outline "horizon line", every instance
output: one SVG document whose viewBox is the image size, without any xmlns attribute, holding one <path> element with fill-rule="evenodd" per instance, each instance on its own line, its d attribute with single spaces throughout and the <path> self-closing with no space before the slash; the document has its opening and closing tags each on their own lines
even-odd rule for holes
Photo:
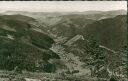
<svg viewBox="0 0 128 81">
<path fill-rule="evenodd" d="M 113 10 L 93 10 L 81 11 L 33 11 L 21 10 L 6 10 L 2 12 L 10 12 L 8 11 L 12 12 L 10 11 L 15 12 L 53 12 L 51 13 L 57 12 L 55 13 L 67 12 L 67 13 L 70 12 L 82 12 L 95 11 L 103 12 L 112 11 L 119 11 L 120 10 L 128 12 L 127 11 L 126 9 L 117 9 Z"/>
</svg>

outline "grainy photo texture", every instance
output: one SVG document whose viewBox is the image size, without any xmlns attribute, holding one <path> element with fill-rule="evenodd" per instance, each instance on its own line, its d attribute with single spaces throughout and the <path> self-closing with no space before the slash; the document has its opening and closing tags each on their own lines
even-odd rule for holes
<svg viewBox="0 0 128 81">
<path fill-rule="evenodd" d="M 0 1 L 0 81 L 128 81 L 127 77 L 127 73 L 128 69 L 127 67 L 128 63 L 127 58 L 127 2 L 126 1 Z"/>
</svg>

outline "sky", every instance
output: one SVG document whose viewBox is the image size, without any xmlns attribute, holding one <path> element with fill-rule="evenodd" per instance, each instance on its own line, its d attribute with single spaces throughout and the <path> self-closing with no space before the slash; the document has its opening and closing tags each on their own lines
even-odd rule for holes
<svg viewBox="0 0 128 81">
<path fill-rule="evenodd" d="M 80 12 L 92 10 L 100 11 L 104 11 L 117 10 L 122 9 L 127 10 L 127 1 L 0 1 L 0 9 L 1 13 L 3 10 L 3 12 L 8 10 L 19 11 L 24 11 L 39 12 L 75 12 L 73 11 L 77 12 Z"/>
</svg>

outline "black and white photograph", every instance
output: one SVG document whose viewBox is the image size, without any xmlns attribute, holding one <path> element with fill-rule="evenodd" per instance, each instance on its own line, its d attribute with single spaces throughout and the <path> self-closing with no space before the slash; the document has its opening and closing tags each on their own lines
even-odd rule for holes
<svg viewBox="0 0 128 81">
<path fill-rule="evenodd" d="M 127 1 L 0 1 L 0 81 L 128 81 L 128 76 L 127 78 L 128 70 L 128 66 L 127 68 L 128 63 L 127 56 L 128 51 L 127 44 Z"/>
</svg>

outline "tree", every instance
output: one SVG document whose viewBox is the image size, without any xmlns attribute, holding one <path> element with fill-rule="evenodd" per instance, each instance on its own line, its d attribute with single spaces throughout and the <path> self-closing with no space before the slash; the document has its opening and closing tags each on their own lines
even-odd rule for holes
<svg viewBox="0 0 128 81">
<path fill-rule="evenodd" d="M 127 45 L 123 45 L 121 49 L 120 48 L 120 52 L 122 56 L 122 66 L 123 74 L 127 75 L 128 67 L 127 68 L 128 63 L 127 56 L 128 50 Z"/>
<path fill-rule="evenodd" d="M 91 73 L 94 73 L 90 75 L 94 75 L 97 76 L 100 69 L 100 68 L 104 66 L 104 61 L 105 63 L 104 58 L 105 58 L 104 51 L 100 48 L 98 43 L 97 42 L 94 38 L 94 37 L 91 36 L 91 37 L 88 42 L 87 48 L 87 52 L 89 56 L 87 61 L 87 65 L 91 66 L 90 67 Z"/>
</svg>

